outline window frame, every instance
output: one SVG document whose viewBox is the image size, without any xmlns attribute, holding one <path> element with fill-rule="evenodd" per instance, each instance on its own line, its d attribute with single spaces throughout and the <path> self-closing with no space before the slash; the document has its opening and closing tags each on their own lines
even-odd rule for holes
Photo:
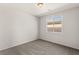
<svg viewBox="0 0 79 59">
<path fill-rule="evenodd" d="M 48 22 L 50 20 L 54 21 L 54 19 L 51 19 L 51 17 L 55 17 L 55 16 L 48 16 L 46 17 L 46 32 L 49 32 L 49 33 L 60 33 L 63 32 L 63 22 L 64 22 L 63 20 L 64 20 L 63 16 L 60 16 L 60 17 L 62 17 L 62 19 L 60 20 L 61 21 L 62 27 L 61 27 L 61 32 L 58 32 L 53 30 L 53 31 L 48 31 L 48 27 L 47 27 L 48 26 Z M 59 16 L 59 15 L 58 15 Z"/>
</svg>

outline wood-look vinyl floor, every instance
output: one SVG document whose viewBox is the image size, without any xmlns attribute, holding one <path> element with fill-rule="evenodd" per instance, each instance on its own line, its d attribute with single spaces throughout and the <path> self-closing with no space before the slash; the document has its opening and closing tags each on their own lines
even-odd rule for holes
<svg viewBox="0 0 79 59">
<path fill-rule="evenodd" d="M 26 43 L 22 45 L 21 45 L 11 48 L 1 51 L 0 50 L 0 55 L 79 55 L 79 50 L 74 49 L 63 46 L 53 43 L 46 41 L 38 39 L 38 40 L 33 41 L 28 43 Z"/>
</svg>

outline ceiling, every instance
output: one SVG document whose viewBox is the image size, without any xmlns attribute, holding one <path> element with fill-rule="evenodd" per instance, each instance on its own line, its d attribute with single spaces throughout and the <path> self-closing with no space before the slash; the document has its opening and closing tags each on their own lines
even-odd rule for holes
<svg viewBox="0 0 79 59">
<path fill-rule="evenodd" d="M 35 16 L 39 16 L 43 14 L 51 11 L 52 9 L 52 11 L 58 8 L 63 7 L 69 4 L 67 3 L 45 3 L 43 7 L 42 8 L 38 8 L 34 3 L 6 3 L 4 4 L 0 4 L 0 7 L 3 7 L 15 9 L 22 10 L 30 14 Z"/>
</svg>

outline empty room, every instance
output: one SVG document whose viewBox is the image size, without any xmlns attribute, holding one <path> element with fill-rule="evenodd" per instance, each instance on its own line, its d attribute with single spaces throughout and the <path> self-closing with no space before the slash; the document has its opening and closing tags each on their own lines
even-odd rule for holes
<svg viewBox="0 0 79 59">
<path fill-rule="evenodd" d="M 0 3 L 0 55 L 79 55 L 79 3 Z"/>
</svg>

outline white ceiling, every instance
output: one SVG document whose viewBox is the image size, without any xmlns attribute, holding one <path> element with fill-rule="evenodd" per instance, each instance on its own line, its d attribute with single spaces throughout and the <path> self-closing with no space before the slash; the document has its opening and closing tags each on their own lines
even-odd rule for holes
<svg viewBox="0 0 79 59">
<path fill-rule="evenodd" d="M 9 8 L 16 9 L 17 7 L 18 10 L 22 10 L 29 13 L 29 14 L 33 15 L 38 16 L 51 11 L 52 10 L 54 10 L 58 8 L 62 7 L 69 4 L 65 3 L 45 3 L 43 7 L 42 8 L 38 8 L 34 3 L 8 3 L 4 4 L 0 4 L 0 7 L 6 6 L 4 7 Z"/>
</svg>

